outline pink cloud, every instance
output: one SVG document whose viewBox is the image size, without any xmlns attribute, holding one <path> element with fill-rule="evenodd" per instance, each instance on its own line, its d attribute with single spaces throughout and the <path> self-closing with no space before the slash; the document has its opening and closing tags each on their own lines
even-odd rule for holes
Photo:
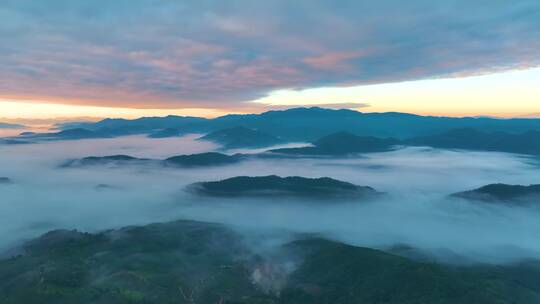
<svg viewBox="0 0 540 304">
<path fill-rule="evenodd" d="M 333 71 L 340 70 L 346 70 L 352 67 L 346 63 L 350 60 L 366 56 L 370 52 L 362 51 L 333 51 L 335 52 L 330 52 L 320 55 L 312 56 L 304 58 L 303 62 L 312 67 L 316 69 L 323 70 L 329 70 Z"/>
</svg>

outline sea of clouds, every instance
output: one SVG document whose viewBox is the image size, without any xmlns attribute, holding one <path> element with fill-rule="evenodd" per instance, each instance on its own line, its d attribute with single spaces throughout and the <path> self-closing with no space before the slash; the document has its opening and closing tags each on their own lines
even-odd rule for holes
<svg viewBox="0 0 540 304">
<path fill-rule="evenodd" d="M 461 257 L 466 260 L 498 263 L 527 258 L 540 258 L 540 209 L 468 202 L 447 197 L 450 193 L 472 189 L 491 183 L 527 184 L 540 183 L 540 167 L 537 159 L 512 154 L 439 150 L 427 148 L 407 148 L 391 152 L 368 154 L 355 158 L 266 159 L 256 158 L 229 166 L 187 169 L 152 166 L 60 168 L 66 160 L 80 157 L 125 154 L 132 156 L 161 159 L 175 155 L 205 152 L 220 148 L 214 144 L 197 140 L 196 134 L 177 138 L 151 139 L 140 136 L 0 146 L 0 174 L 13 180 L 12 184 L 0 185 L 0 250 L 6 250 L 52 229 L 75 229 L 92 232 L 125 226 L 184 219 L 225 223 L 247 234 L 268 233 L 274 231 L 290 233 L 315 233 L 354 245 L 381 248 L 404 244 L 432 253 Z M 316 202 L 297 199 L 211 199 L 198 197 L 184 191 L 185 186 L 193 182 L 217 180 L 240 175 L 271 175 L 283 176 L 328 177 L 372 187 L 387 194 L 378 201 Z M 253 153 L 259 150 L 242 150 L 234 152 Z"/>
</svg>

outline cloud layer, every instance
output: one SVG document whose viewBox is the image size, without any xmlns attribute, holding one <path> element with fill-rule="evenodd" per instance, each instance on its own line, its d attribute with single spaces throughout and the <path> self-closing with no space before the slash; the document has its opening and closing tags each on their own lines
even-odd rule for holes
<svg viewBox="0 0 540 304">
<path fill-rule="evenodd" d="M 57 142 L 12 146 L 0 146 L 0 176 L 10 177 L 14 183 L 0 186 L 0 252 L 22 241 L 56 228 L 96 231 L 129 225 L 135 225 L 179 219 L 192 219 L 230 224 L 248 234 L 266 232 L 316 233 L 355 245 L 382 248 L 398 244 L 407 244 L 432 252 L 445 251 L 477 261 L 505 262 L 523 258 L 540 258 L 538 238 L 540 209 L 470 203 L 446 198 L 448 194 L 496 182 L 527 184 L 539 181 L 538 163 L 513 155 L 499 153 L 465 152 L 414 148 L 368 155 L 361 158 L 333 159 L 265 159 L 251 160 L 230 166 L 193 169 L 170 169 L 141 166 L 114 169 L 105 167 L 70 169 L 57 167 L 67 159 L 95 155 L 127 154 L 139 157 L 164 158 L 174 155 L 214 150 L 214 145 L 196 140 L 193 135 L 179 138 L 153 139 L 138 137 Z M 239 175 L 270 175 L 328 176 L 360 185 L 368 185 L 389 195 L 373 203 L 353 202 L 318 204 L 310 201 L 295 199 L 254 200 L 250 199 L 208 199 L 196 197 L 182 190 L 187 184 L 200 181 L 217 180 Z M 111 187 L 96 187 L 104 183 Z"/>
<path fill-rule="evenodd" d="M 536 0 L 508 1 L 406 1 L 336 1 L 324 0 L 229 1 L 207 0 L 203 1 L 125 0 L 112 1 L 52 0 L 48 1 L 6 0 L 0 4 L 0 98 L 52 99 L 64 102 L 114 106 L 239 108 L 246 107 L 245 101 L 256 99 L 275 89 L 378 83 L 446 76 L 462 76 L 508 69 L 532 67 L 540 64 L 540 4 Z"/>
</svg>

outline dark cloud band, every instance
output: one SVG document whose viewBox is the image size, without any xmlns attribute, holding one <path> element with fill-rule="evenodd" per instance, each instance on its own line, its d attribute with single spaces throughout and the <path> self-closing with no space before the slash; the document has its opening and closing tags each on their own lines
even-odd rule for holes
<svg viewBox="0 0 540 304">
<path fill-rule="evenodd" d="M 380 83 L 436 77 L 456 77 L 502 70 L 537 66 L 540 61 L 540 4 L 537 0 L 507 1 L 377 1 L 284 1 L 204 1 L 124 0 L 112 1 L 52 0 L 48 1 L 4 0 L 0 5 L 0 97 L 49 98 L 68 102 L 115 106 L 235 108 L 243 107 L 243 102 L 261 97 L 275 89 Z"/>
</svg>

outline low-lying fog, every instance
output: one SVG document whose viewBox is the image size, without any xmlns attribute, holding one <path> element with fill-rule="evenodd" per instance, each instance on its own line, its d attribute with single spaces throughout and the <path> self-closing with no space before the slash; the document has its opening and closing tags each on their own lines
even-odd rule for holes
<svg viewBox="0 0 540 304">
<path fill-rule="evenodd" d="M 126 154 L 139 157 L 164 158 L 174 155 L 196 153 L 214 150 L 218 147 L 210 143 L 195 140 L 196 136 L 167 139 L 150 139 L 134 136 L 112 139 L 86 140 L 0 146 L 0 175 L 11 178 L 14 184 L 0 185 L 0 251 L 52 229 L 63 228 L 95 231 L 129 225 L 180 219 L 192 219 L 233 224 L 245 232 L 278 230 L 283 231 L 317 233 L 356 245 L 382 248 L 396 244 L 405 244 L 436 252 L 452 252 L 476 261 L 503 262 L 523 258 L 540 258 L 540 210 L 468 203 L 444 198 L 451 193 L 471 189 L 491 183 L 529 184 L 540 182 L 540 168 L 535 160 L 510 154 L 448 151 L 419 148 L 409 148 L 392 152 L 371 154 L 363 158 L 345 159 L 256 159 L 229 166 L 197 169 L 174 169 L 139 167 L 115 169 L 100 167 L 72 169 L 58 168 L 67 159 L 95 155 Z M 270 175 L 316 177 L 327 176 L 361 185 L 367 185 L 389 194 L 386 198 L 372 203 L 355 202 L 323 204 L 279 199 L 268 201 L 243 199 L 227 200 L 197 198 L 183 191 L 183 187 L 192 182 L 215 180 L 241 175 Z M 104 183 L 110 187 L 95 187 Z"/>
</svg>

